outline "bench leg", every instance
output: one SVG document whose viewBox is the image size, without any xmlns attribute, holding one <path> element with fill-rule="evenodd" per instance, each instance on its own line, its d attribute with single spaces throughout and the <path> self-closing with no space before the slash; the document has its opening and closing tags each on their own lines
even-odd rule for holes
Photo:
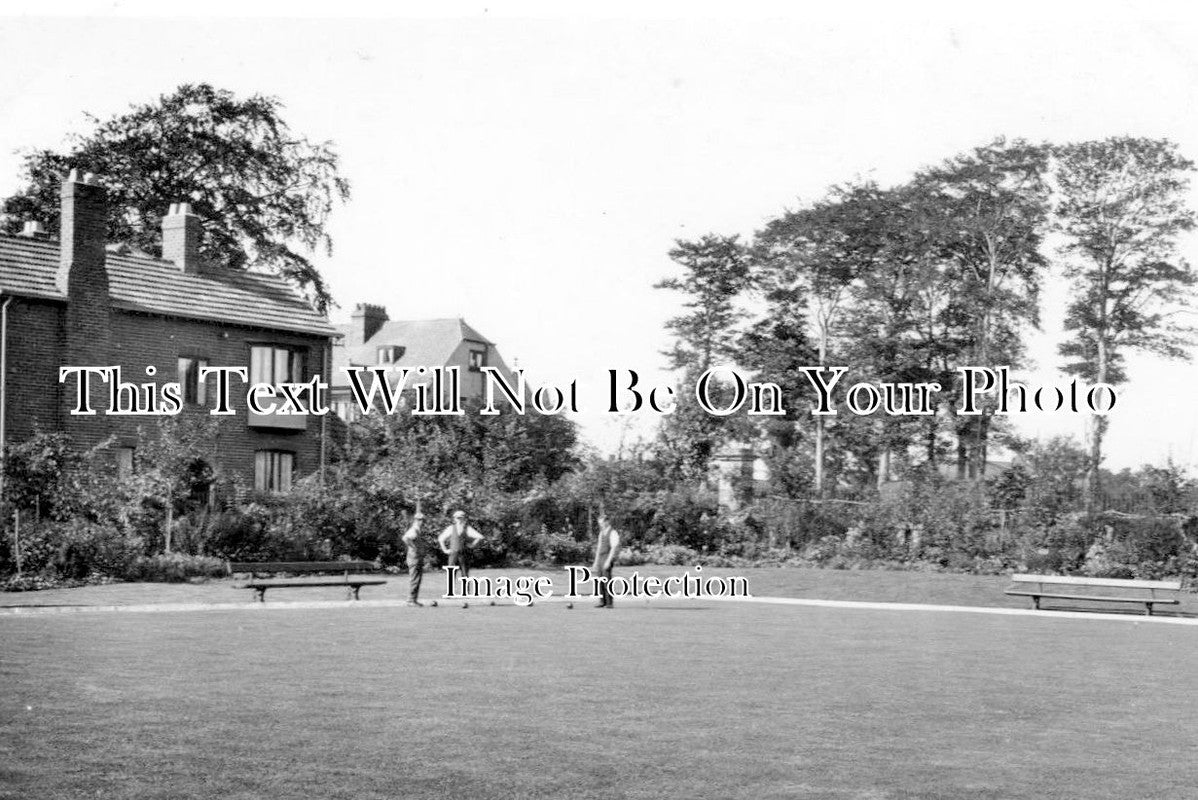
<svg viewBox="0 0 1198 800">
<path fill-rule="evenodd" d="M 1147 602 L 1146 604 L 1147 612 L 1147 616 L 1153 616 L 1153 602 Z"/>
<path fill-rule="evenodd" d="M 352 599 L 356 601 L 360 599 L 359 596 L 359 592 L 361 587 L 358 585 L 354 585 L 352 588 Z"/>
<path fill-rule="evenodd" d="M 256 598 L 258 602 L 264 603 L 265 591 L 267 590 L 264 588 L 255 588 Z"/>
<path fill-rule="evenodd" d="M 1032 596 L 1033 606 L 1035 610 L 1040 610 L 1040 596 Z"/>
</svg>

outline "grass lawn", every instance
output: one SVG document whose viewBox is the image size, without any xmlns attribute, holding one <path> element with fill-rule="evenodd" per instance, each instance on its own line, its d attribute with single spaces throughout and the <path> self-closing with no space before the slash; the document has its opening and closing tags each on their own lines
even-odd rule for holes
<svg viewBox="0 0 1198 800">
<path fill-rule="evenodd" d="M 759 597 L 772 596 L 837 600 L 1026 608 L 1031 605 L 1027 598 L 1006 596 L 1002 591 L 1010 582 L 1008 577 L 908 571 L 866 570 L 833 570 L 806 568 L 704 568 L 703 575 L 745 576 L 751 593 Z M 18 606 L 80 606 L 168 603 L 235 603 L 253 600 L 251 591 L 237 588 L 244 580 L 223 579 L 194 584 L 146 584 L 128 583 L 26 592 L 0 592 L 0 608 Z M 303 600 L 340 600 L 346 593 L 338 588 L 316 589 L 272 590 L 267 593 L 267 603 Z M 550 576 L 558 593 L 566 591 L 567 578 L 563 567 L 539 569 L 474 570 L 474 576 Z M 391 574 L 384 586 L 364 587 L 361 599 L 406 599 L 407 574 Z M 1045 607 L 1059 610 L 1080 609 L 1143 614 L 1144 606 L 1062 602 L 1045 600 Z M 1156 614 L 1198 616 L 1198 594 L 1183 591 L 1180 606 L 1158 606 Z M 616 569 L 616 575 L 628 575 L 636 570 L 643 576 L 679 574 L 688 568 L 645 565 Z M 440 597 L 445 587 L 442 573 L 426 572 L 423 597 Z"/>
<path fill-rule="evenodd" d="M 1116 621 L 733 604 L 623 604 L 611 611 L 544 603 L 531 608 L 357 608 L 0 616 L 0 797 L 275 798 L 941 798 L 948 800 L 1191 798 L 1198 796 L 1198 694 L 1192 691 L 1191 666 L 1198 657 L 1198 632 L 1189 626 Z"/>
</svg>

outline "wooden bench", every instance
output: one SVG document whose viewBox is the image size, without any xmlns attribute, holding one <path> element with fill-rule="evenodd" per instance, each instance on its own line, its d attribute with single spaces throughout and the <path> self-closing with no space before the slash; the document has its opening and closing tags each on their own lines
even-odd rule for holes
<svg viewBox="0 0 1198 800">
<path fill-rule="evenodd" d="M 378 585 L 386 583 L 385 579 L 362 577 L 355 573 L 372 572 L 379 568 L 374 563 L 363 561 L 331 561 L 326 562 L 310 561 L 306 562 L 228 562 L 229 574 L 250 574 L 251 581 L 236 588 L 254 589 L 258 602 L 265 602 L 265 592 L 271 588 L 296 588 L 334 586 L 343 586 L 347 588 L 347 599 L 359 600 L 360 587 L 368 585 Z M 280 573 L 294 575 L 322 573 L 329 574 L 340 573 L 338 577 L 319 580 L 299 580 L 287 578 L 272 580 L 262 580 L 266 576 Z"/>
<path fill-rule="evenodd" d="M 1006 595 L 1031 596 L 1035 610 L 1039 610 L 1041 598 L 1104 602 L 1143 603 L 1146 607 L 1148 615 L 1152 615 L 1154 605 L 1163 604 L 1176 605 L 1180 603 L 1181 581 L 1153 581 L 1025 574 L 1011 575 L 1012 585 L 1005 590 Z M 1103 589 L 1103 594 L 1085 593 L 1085 589 Z"/>
</svg>

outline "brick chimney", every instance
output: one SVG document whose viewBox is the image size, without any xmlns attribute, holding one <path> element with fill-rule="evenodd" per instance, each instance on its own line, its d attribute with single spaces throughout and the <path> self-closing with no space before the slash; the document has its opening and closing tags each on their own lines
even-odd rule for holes
<svg viewBox="0 0 1198 800">
<path fill-rule="evenodd" d="M 168 214 L 162 219 L 162 256 L 165 260 L 172 261 L 181 272 L 194 274 L 200 271 L 200 259 L 199 252 L 201 233 L 201 218 L 192 213 L 189 203 L 184 202 L 171 205 Z"/>
<path fill-rule="evenodd" d="M 358 303 L 351 318 L 350 330 L 345 342 L 348 347 L 360 346 L 370 339 L 382 326 L 389 318 L 384 306 L 362 303 Z"/>
<path fill-rule="evenodd" d="M 106 266 L 106 222 L 107 202 L 105 189 L 89 174 L 81 179 L 77 170 L 71 170 L 61 189 L 60 261 L 56 278 L 57 286 L 68 298 L 64 318 L 64 343 L 62 366 L 109 366 L 111 359 L 111 342 L 109 282 Z M 85 446 L 94 444 L 105 438 L 107 427 L 105 415 L 70 417 L 68 413 L 74 402 L 74 392 L 64 388 L 62 395 L 64 418 L 72 421 L 69 428 L 76 443 Z M 103 409 L 107 403 L 107 390 L 101 382 L 93 381 L 91 401 L 94 408 Z"/>
<path fill-rule="evenodd" d="M 69 293 L 72 281 L 102 276 L 105 293 L 107 292 L 107 278 L 105 268 L 106 222 L 107 205 L 105 189 L 98 184 L 90 173 L 80 179 L 78 170 L 72 169 L 61 187 L 60 263 L 57 275 L 57 286 L 62 293 Z"/>
</svg>

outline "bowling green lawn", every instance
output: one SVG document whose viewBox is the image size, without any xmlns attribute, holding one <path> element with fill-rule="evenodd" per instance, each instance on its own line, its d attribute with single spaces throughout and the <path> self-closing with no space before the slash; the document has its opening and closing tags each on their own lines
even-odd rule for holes
<svg viewBox="0 0 1198 800">
<path fill-rule="evenodd" d="M 1198 626 L 1118 619 L 708 602 L 619 603 L 613 611 L 554 603 L 414 609 L 346 603 L 288 608 L 285 596 L 270 608 L 214 608 L 163 612 L 13 613 L 0 614 L 0 798 L 855 798 L 1118 799 L 1198 797 Z M 92 588 L 47 595 L 66 605 L 73 591 L 90 604 Z"/>
</svg>

